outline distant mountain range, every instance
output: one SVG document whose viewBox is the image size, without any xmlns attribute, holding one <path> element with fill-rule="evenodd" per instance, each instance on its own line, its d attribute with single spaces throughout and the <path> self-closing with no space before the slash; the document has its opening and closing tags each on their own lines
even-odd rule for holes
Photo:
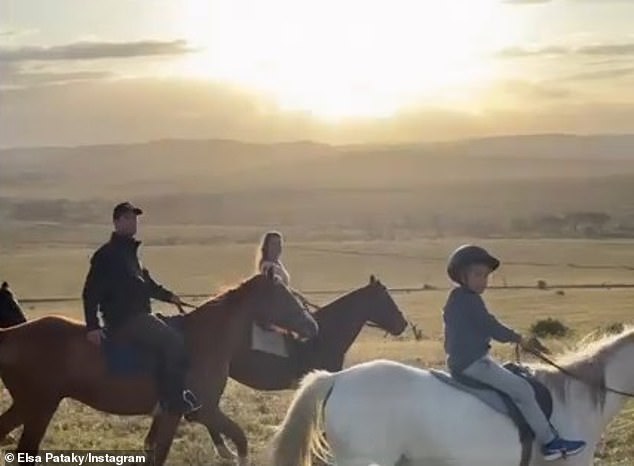
<svg viewBox="0 0 634 466">
<path fill-rule="evenodd" d="M 617 215 L 634 215 L 634 135 L 606 135 L 582 136 L 550 134 L 502 137 L 418 144 L 334 146 L 306 141 L 270 144 L 256 144 L 225 140 L 161 140 L 144 143 L 65 147 L 7 149 L 0 151 L 0 213 L 15 212 L 17 203 L 44 202 L 40 207 L 46 212 L 46 204 L 64 200 L 66 211 L 76 204 L 92 212 L 86 219 L 99 218 L 106 206 L 119 199 L 142 200 L 157 209 L 162 222 L 295 222 L 340 223 L 355 219 L 360 222 L 417 221 L 412 219 L 447 217 L 503 221 L 511 217 L 576 210 L 602 210 Z"/>
</svg>

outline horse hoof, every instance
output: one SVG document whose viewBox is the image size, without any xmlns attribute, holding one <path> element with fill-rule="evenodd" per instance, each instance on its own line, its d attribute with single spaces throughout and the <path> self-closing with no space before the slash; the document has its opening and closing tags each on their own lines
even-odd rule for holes
<svg viewBox="0 0 634 466">
<path fill-rule="evenodd" d="M 240 457 L 238 460 L 238 466 L 250 466 L 250 461 L 249 463 L 248 457 Z"/>
<path fill-rule="evenodd" d="M 221 445 L 216 447 L 216 450 L 219 457 L 225 460 L 235 460 L 236 455 L 225 445 Z"/>
</svg>

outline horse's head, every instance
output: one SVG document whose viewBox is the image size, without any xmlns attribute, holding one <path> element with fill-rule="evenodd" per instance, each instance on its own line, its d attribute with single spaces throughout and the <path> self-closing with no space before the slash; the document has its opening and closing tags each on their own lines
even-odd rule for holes
<svg viewBox="0 0 634 466">
<path fill-rule="evenodd" d="M 290 289 L 275 276 L 272 269 L 265 273 L 256 275 L 253 279 L 253 292 L 250 296 L 251 303 L 249 307 L 253 313 L 254 320 L 264 327 L 272 325 L 298 334 L 302 338 L 314 338 L 318 332 L 318 324 L 304 306 L 295 296 Z"/>
<path fill-rule="evenodd" d="M 393 299 L 388 290 L 374 275 L 371 275 L 369 284 L 362 289 L 365 297 L 366 307 L 368 314 L 367 318 L 368 322 L 372 323 L 395 336 L 400 335 L 407 327 L 408 323 L 405 317 Z"/>
<path fill-rule="evenodd" d="M 26 321 L 24 314 L 18 302 L 6 281 L 0 285 L 0 327 L 4 328 L 19 324 Z"/>
</svg>

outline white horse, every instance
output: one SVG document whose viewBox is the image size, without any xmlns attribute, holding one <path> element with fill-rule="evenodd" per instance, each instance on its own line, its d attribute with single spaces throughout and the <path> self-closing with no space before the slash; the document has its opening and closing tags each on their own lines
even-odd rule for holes
<svg viewBox="0 0 634 466">
<path fill-rule="evenodd" d="M 489 407 L 474 396 L 441 382 L 428 371 L 385 360 L 378 360 L 357 365 L 336 373 L 321 371 L 311 373 L 304 378 L 282 424 L 273 441 L 272 466 L 310 466 L 311 450 L 319 456 L 330 454 L 337 466 L 433 466 L 506 466 L 520 464 L 521 449 L 517 429 L 510 419 Z M 553 424 L 564 438 L 583 439 L 589 443 L 580 455 L 548 463 L 544 461 L 537 445 L 533 447 L 531 465 L 560 464 L 570 466 L 591 465 L 596 447 L 602 432 L 623 407 L 629 395 L 634 396 L 634 329 L 629 329 L 618 335 L 604 338 L 559 362 L 561 366 L 584 381 L 572 378 L 553 368 L 535 367 L 536 375 L 550 390 L 553 396 Z M 320 435 L 325 430 L 327 441 Z"/>
</svg>

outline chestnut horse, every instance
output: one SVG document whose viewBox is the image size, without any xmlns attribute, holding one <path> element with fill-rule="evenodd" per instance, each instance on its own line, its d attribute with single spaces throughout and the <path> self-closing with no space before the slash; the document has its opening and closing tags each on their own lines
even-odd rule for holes
<svg viewBox="0 0 634 466">
<path fill-rule="evenodd" d="M 142 415 L 155 413 L 152 425 L 146 439 L 146 447 L 152 454 L 150 461 L 157 465 L 164 464 L 181 416 L 155 410 L 158 401 L 155 379 L 148 374 L 115 375 L 109 370 L 102 349 L 88 341 L 84 324 L 65 317 L 47 316 L 11 328 L 0 330 L 0 375 L 13 399 L 13 405 L 0 416 L 0 439 L 18 426 L 24 424 L 17 450 L 36 454 L 50 421 L 62 399 L 71 398 L 104 412 L 122 415 Z M 205 418 L 221 432 L 230 432 L 238 440 L 239 465 L 247 464 L 248 446 L 244 430 L 219 409 L 218 403 L 226 384 L 231 359 L 238 346 L 246 328 L 250 328 L 254 321 L 264 325 L 274 325 L 296 333 L 305 338 L 313 338 L 317 333 L 318 325 L 286 286 L 270 275 L 257 274 L 230 290 L 207 302 L 182 318 L 182 328 L 189 356 L 188 384 L 204 406 L 196 415 Z"/>
</svg>

